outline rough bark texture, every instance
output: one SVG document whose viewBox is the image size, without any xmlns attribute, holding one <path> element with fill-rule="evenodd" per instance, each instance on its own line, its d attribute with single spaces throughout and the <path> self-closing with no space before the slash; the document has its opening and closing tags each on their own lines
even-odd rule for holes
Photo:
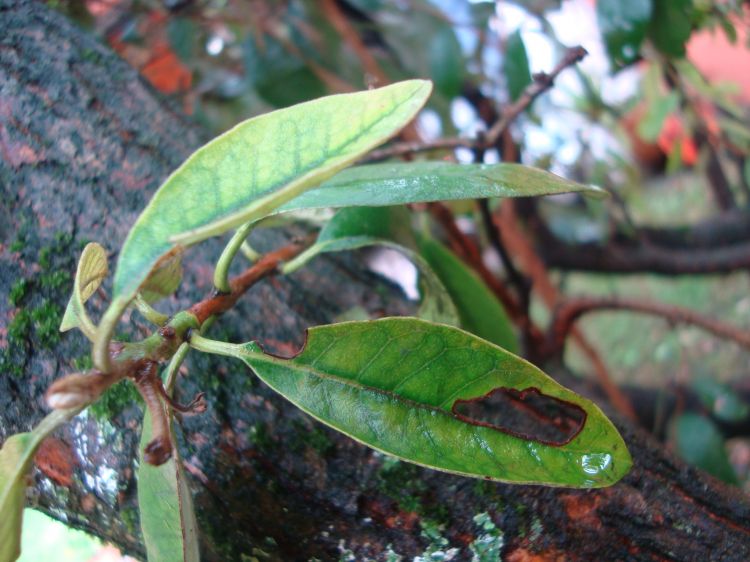
<svg viewBox="0 0 750 562">
<path fill-rule="evenodd" d="M 455 477 L 394 462 L 315 423 L 254 380 L 246 369 L 228 361 L 192 357 L 179 389 L 184 398 L 204 389 L 211 401 L 207 414 L 186 418 L 180 446 L 193 481 L 205 560 L 241 560 L 243 555 L 272 560 L 386 559 L 389 549 L 409 559 L 432 549 L 456 549 L 453 560 L 469 560 L 479 541 L 501 543 L 504 560 L 750 560 L 750 503 L 738 492 L 677 461 L 647 434 L 618 421 L 636 462 L 633 471 L 618 486 L 594 491 L 509 486 Z M 0 292 L 0 440 L 29 428 L 46 413 L 40 397 L 51 379 L 80 368 L 87 360 L 85 340 L 75 333 L 59 337 L 55 331 L 71 286 L 71 273 L 83 241 L 96 239 L 114 251 L 155 187 L 201 140 L 201 134 L 167 104 L 160 102 L 129 67 L 102 45 L 43 5 L 21 0 L 0 0 Z M 141 557 L 133 475 L 141 412 L 123 388 L 109 397 L 111 418 L 102 422 L 93 415 L 78 418 L 39 458 L 30 504 L 108 539 Z M 357 304 L 376 312 L 399 313 L 410 306 L 355 261 L 323 261 L 289 279 L 268 281 L 254 288 L 238 309 L 219 322 L 212 335 L 239 341 L 255 337 L 280 350 L 300 341 L 305 326 L 326 322 Z M 210 285 L 210 258 L 221 247 L 217 242 L 192 253 L 183 289 L 167 306 L 174 311 L 205 293 Z M 256 243 L 269 249 L 281 238 L 267 232 Z M 487 512 L 496 526 L 494 532 L 473 519 Z M 117 398 L 126 406 L 118 412 Z"/>
</svg>

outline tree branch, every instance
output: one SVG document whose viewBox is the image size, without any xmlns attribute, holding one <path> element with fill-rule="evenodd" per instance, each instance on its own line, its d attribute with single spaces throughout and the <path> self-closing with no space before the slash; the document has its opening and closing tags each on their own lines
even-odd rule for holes
<svg viewBox="0 0 750 562">
<path fill-rule="evenodd" d="M 558 307 L 548 333 L 548 343 L 552 353 L 561 351 L 568 334 L 577 320 L 585 314 L 596 311 L 617 310 L 629 311 L 662 317 L 670 322 L 693 325 L 713 334 L 718 337 L 731 340 L 745 348 L 750 350 L 750 331 L 733 326 L 685 308 L 642 300 L 616 297 L 581 297 L 567 300 Z"/>
<path fill-rule="evenodd" d="M 583 47 L 577 46 L 568 49 L 563 57 L 549 73 L 538 73 L 533 76 L 533 80 L 518 99 L 506 109 L 499 120 L 491 127 L 483 138 L 472 139 L 460 138 L 445 138 L 430 142 L 414 142 L 396 143 L 388 147 L 371 152 L 368 157 L 362 160 L 363 163 L 375 162 L 395 157 L 422 152 L 436 150 L 453 149 L 461 147 L 472 148 L 489 148 L 494 147 L 497 141 L 514 120 L 533 103 L 537 97 L 552 87 L 557 76 L 566 68 L 581 61 L 588 53 Z"/>
</svg>

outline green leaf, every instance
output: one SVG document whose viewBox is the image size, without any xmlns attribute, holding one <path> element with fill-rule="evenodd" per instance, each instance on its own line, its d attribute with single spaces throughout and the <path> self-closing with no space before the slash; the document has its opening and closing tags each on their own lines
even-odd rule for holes
<svg viewBox="0 0 750 562">
<path fill-rule="evenodd" d="M 695 8 L 692 0 L 655 0 L 650 24 L 648 28 L 648 36 L 659 50 L 667 56 L 675 58 L 683 58 L 686 52 L 685 45 L 692 32 L 693 19 Z"/>
<path fill-rule="evenodd" d="M 532 81 L 527 53 L 519 30 L 509 37 L 507 41 L 503 68 L 507 83 L 511 101 L 517 100 L 521 95 L 525 89 Z"/>
<path fill-rule="evenodd" d="M 410 462 L 453 473 L 502 481 L 588 488 L 612 485 L 628 472 L 632 462 L 621 436 L 596 405 L 559 385 L 527 361 L 459 329 L 410 318 L 392 318 L 374 321 L 345 323 L 309 329 L 304 350 L 289 360 L 264 354 L 256 343 L 237 345 L 220 343 L 202 350 L 222 353 L 243 359 L 263 381 L 313 417 L 367 445 Z M 566 443 L 553 445 L 457 414 L 455 410 L 461 401 L 480 400 L 497 389 L 535 390 L 585 412 L 582 428 Z"/>
<path fill-rule="evenodd" d="M 243 44 L 243 55 L 246 74 L 251 84 L 264 100 L 277 107 L 284 107 L 325 95 L 326 87 L 321 81 L 301 59 L 288 52 L 280 42 L 269 35 L 263 35 L 259 41 L 256 34 L 249 34 L 247 39 Z"/>
<path fill-rule="evenodd" d="M 199 45 L 202 39 L 199 27 L 190 18 L 171 15 L 167 23 L 167 37 L 172 48 L 176 55 L 184 62 L 189 64 L 193 63 L 196 55 L 199 50 Z"/>
<path fill-rule="evenodd" d="M 5 562 L 16 560 L 20 554 L 20 543 L 27 478 L 33 462 L 34 455 L 44 439 L 54 430 L 78 413 L 80 409 L 72 410 L 56 410 L 45 417 L 35 429 L 30 432 L 13 435 L 7 439 L 0 450 L 0 561 Z"/>
<path fill-rule="evenodd" d="M 567 180 L 549 172 L 515 163 L 485 164 L 457 164 L 435 161 L 421 161 L 406 163 L 385 163 L 353 167 L 341 172 L 320 186 L 301 195 L 282 206 L 278 211 L 287 211 L 327 207 L 372 206 L 383 206 L 434 201 L 497 197 L 526 197 L 575 192 L 597 196 L 606 196 L 606 192 L 592 185 L 585 185 Z"/>
<path fill-rule="evenodd" d="M 430 41 L 428 51 L 430 63 L 430 75 L 435 84 L 437 90 L 449 99 L 453 98 L 460 94 L 463 83 L 465 66 L 460 45 L 452 28 L 445 26 L 440 28 Z"/>
<path fill-rule="evenodd" d="M 597 18 L 609 56 L 617 69 L 637 60 L 640 50 L 652 12 L 652 0 L 598 0 L 596 4 Z"/>
<path fill-rule="evenodd" d="M 392 136 L 415 116 L 428 97 L 431 87 L 427 81 L 411 80 L 369 91 L 331 96 L 273 112 L 247 120 L 199 149 L 169 177 L 156 193 L 131 230 L 121 251 L 114 280 L 113 300 L 130 300 L 159 259 L 177 245 L 190 244 L 221 233 L 249 221 L 258 219 L 334 174 Z"/>
<path fill-rule="evenodd" d="M 416 243 L 410 225 L 410 213 L 403 207 L 393 206 L 391 207 L 353 207 L 340 210 L 324 227 L 313 245 L 284 268 L 285 272 L 296 270 L 316 256 L 323 253 L 352 250 L 368 246 L 377 245 L 392 248 L 402 253 L 416 265 L 420 273 L 420 290 L 422 297 L 419 316 L 432 321 L 454 325 L 459 325 L 459 316 L 449 294 L 430 266 L 416 251 Z"/>
<path fill-rule="evenodd" d="M 638 125 L 637 131 L 639 136 L 644 140 L 649 141 L 655 141 L 658 137 L 662 129 L 664 122 L 668 115 L 677 109 L 680 101 L 680 97 L 678 93 L 673 91 L 666 95 L 662 95 L 650 99 L 650 104 L 645 115 Z"/>
<path fill-rule="evenodd" d="M 738 423 L 746 419 L 750 416 L 750 406 L 745 402 L 741 396 L 730 387 L 710 377 L 701 377 L 692 382 L 692 387 L 698 395 L 705 407 L 709 409 L 716 418 L 722 421 L 730 423 Z"/>
<path fill-rule="evenodd" d="M 519 345 L 509 317 L 502 305 L 478 276 L 472 271 L 450 250 L 435 240 L 425 238 L 420 243 L 420 254 L 428 262 L 447 290 L 458 310 L 462 328 L 513 353 L 518 353 Z"/>
<path fill-rule="evenodd" d="M 701 415 L 690 413 L 679 415 L 675 422 L 675 434 L 678 453 L 685 461 L 702 469 L 716 477 L 730 484 L 737 484 L 737 477 L 729 461 L 725 447 L 724 438 L 720 431 L 711 420 Z"/>
<path fill-rule="evenodd" d="M 149 562 L 199 562 L 199 551 L 197 525 L 192 501 L 192 497 L 177 447 L 173 447 L 173 456 L 165 463 L 159 466 L 154 466 L 142 460 L 137 470 L 138 498 L 141 526 Z M 151 416 L 146 409 L 139 450 L 143 451 L 152 438 Z M 172 443 L 176 442 L 172 431 Z"/>
<path fill-rule="evenodd" d="M 73 291 L 65 311 L 59 330 L 63 332 L 79 327 L 89 336 L 93 336 L 95 329 L 85 310 L 84 305 L 99 287 L 108 274 L 108 267 L 106 251 L 99 243 L 88 243 L 84 249 L 78 263 L 74 284 Z"/>
</svg>

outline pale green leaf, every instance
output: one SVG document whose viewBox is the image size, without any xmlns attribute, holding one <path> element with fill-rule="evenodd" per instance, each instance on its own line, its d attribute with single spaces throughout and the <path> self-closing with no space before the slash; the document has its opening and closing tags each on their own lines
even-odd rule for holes
<svg viewBox="0 0 750 562">
<path fill-rule="evenodd" d="M 410 225 L 410 214 L 406 208 L 397 206 L 391 207 L 353 207 L 340 210 L 326 225 L 321 231 L 315 244 L 287 265 L 283 271 L 288 272 L 297 269 L 316 256 L 324 253 L 350 250 L 376 245 L 397 250 L 413 262 L 420 272 L 419 283 L 422 297 L 419 312 L 420 317 L 437 322 L 458 326 L 459 320 L 458 314 L 449 294 L 428 263 L 419 255 Z"/>
<path fill-rule="evenodd" d="M 11 562 L 19 557 L 23 513 L 27 480 L 37 449 L 50 433 L 78 413 L 80 409 L 71 410 L 55 410 L 43 419 L 37 427 L 30 432 L 13 435 L 7 439 L 0 450 L 0 562 Z"/>
<path fill-rule="evenodd" d="M 411 80 L 369 91 L 330 96 L 259 116 L 243 122 L 198 150 L 169 177 L 156 193 L 131 230 L 121 251 L 114 280 L 114 300 L 130 300 L 159 259 L 177 245 L 193 243 L 262 217 L 301 193 L 331 176 L 395 134 L 414 117 L 426 100 L 431 90 L 430 82 Z"/>
<path fill-rule="evenodd" d="M 64 314 L 59 330 L 63 332 L 80 326 L 85 333 L 88 329 L 93 332 L 95 328 L 86 313 L 84 305 L 99 287 L 108 274 L 108 267 L 106 251 L 100 244 L 93 242 L 86 245 L 79 260 L 72 293 Z"/>
<path fill-rule="evenodd" d="M 404 163 L 392 162 L 353 167 L 341 172 L 320 186 L 305 193 L 282 206 L 278 211 L 285 211 L 329 207 L 368 206 L 383 206 L 436 201 L 499 197 L 528 197 L 573 192 L 596 196 L 606 196 L 606 192 L 594 186 L 577 183 L 542 170 L 514 163 L 486 164 L 457 164 L 439 161 L 422 161 Z"/>
<path fill-rule="evenodd" d="M 628 472 L 632 463 L 627 447 L 613 425 L 592 402 L 562 387 L 527 361 L 462 330 L 411 318 L 392 318 L 374 321 L 345 323 L 309 329 L 305 348 L 290 360 L 264 354 L 257 344 L 234 345 L 217 342 L 203 346 L 194 342 L 195 347 L 240 358 L 247 363 L 264 382 L 315 418 L 367 445 L 410 462 L 453 473 L 501 481 L 587 488 L 612 485 Z M 456 414 L 456 408 L 468 401 L 477 401 L 498 389 L 533 390 L 583 412 L 582 426 L 567 442 L 552 444 Z"/>
<path fill-rule="evenodd" d="M 141 459 L 137 472 L 138 498 L 141 526 L 149 562 L 199 562 L 199 551 L 197 525 L 192 501 L 192 497 L 178 450 L 174 446 L 172 457 L 166 462 L 156 467 Z M 141 452 L 152 439 L 152 427 L 150 413 L 145 411 L 140 447 Z M 171 442 L 175 443 L 173 431 Z"/>
<path fill-rule="evenodd" d="M 472 271 L 452 252 L 437 241 L 430 239 L 420 240 L 420 252 L 446 288 L 458 311 L 462 328 L 513 353 L 518 353 L 519 349 L 518 339 L 513 329 L 511 321 L 502 305 L 492 293 L 484 282 Z"/>
</svg>

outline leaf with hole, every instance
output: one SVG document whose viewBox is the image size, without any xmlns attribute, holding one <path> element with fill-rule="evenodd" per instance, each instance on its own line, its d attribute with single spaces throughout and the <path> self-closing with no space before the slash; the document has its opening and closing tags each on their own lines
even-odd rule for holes
<svg viewBox="0 0 750 562">
<path fill-rule="evenodd" d="M 35 454 L 44 439 L 54 430 L 77 414 L 81 409 L 72 410 L 56 410 L 48 415 L 30 432 L 13 435 L 7 439 L 0 450 L 0 520 L 0 561 L 7 562 L 16 560 L 20 553 L 20 544 L 23 514 L 26 495 L 27 480 Z"/>
<path fill-rule="evenodd" d="M 86 245 L 79 260 L 72 293 L 65 311 L 59 330 L 63 332 L 78 327 L 93 339 L 96 329 L 86 313 L 84 305 L 99 287 L 108 274 L 108 265 L 106 251 L 100 244 L 93 242 Z"/>
<path fill-rule="evenodd" d="M 199 562 L 199 554 L 197 524 L 192 501 L 192 497 L 178 450 L 174 447 L 172 457 L 166 462 L 156 467 L 142 460 L 137 472 L 138 490 L 138 499 L 141 526 L 149 562 Z M 152 439 L 152 428 L 151 417 L 147 409 L 144 418 L 140 446 L 141 452 Z M 172 442 L 176 443 L 174 433 L 172 430 Z"/>
<path fill-rule="evenodd" d="M 297 197 L 279 208 L 278 212 L 328 207 L 371 206 L 383 206 L 435 201 L 483 198 L 529 197 L 574 192 L 597 197 L 606 197 L 606 191 L 591 185 L 580 184 L 539 169 L 513 163 L 487 164 L 458 164 L 436 161 L 422 161 L 403 163 L 384 163 L 352 167 L 341 172 L 320 186 Z"/>
<path fill-rule="evenodd" d="M 518 341 L 510 320 L 503 306 L 491 292 L 483 281 L 472 271 L 450 250 L 435 240 L 426 238 L 419 241 L 420 254 L 427 262 L 446 288 L 458 311 L 461 327 L 468 331 L 513 353 L 518 353 L 519 349 Z"/>
<path fill-rule="evenodd" d="M 389 207 L 353 207 L 340 210 L 323 228 L 314 244 L 285 267 L 284 271 L 296 270 L 316 256 L 324 253 L 351 250 L 376 245 L 397 250 L 413 262 L 420 272 L 419 282 L 422 298 L 418 315 L 423 318 L 437 322 L 454 325 L 459 325 L 459 317 L 451 297 L 428 263 L 419 254 L 410 224 L 411 218 L 407 209 L 401 206 Z"/>
<path fill-rule="evenodd" d="M 192 341 L 195 348 L 241 358 L 264 382 L 315 418 L 369 446 L 408 461 L 447 472 L 508 482 L 589 488 L 614 484 L 628 472 L 632 463 L 628 450 L 614 426 L 592 402 L 566 389 L 525 360 L 462 330 L 411 318 L 391 318 L 374 321 L 343 323 L 309 329 L 305 347 L 293 358 L 285 359 L 265 354 L 256 343 L 240 345 L 217 342 L 201 345 L 200 339 Z M 557 409 L 574 413 L 561 437 L 532 436 L 524 429 L 506 429 L 504 425 L 473 417 L 470 407 L 496 393 L 506 394 L 522 402 L 525 397 L 543 397 Z M 559 426 L 559 416 L 541 411 L 534 419 L 536 424 Z"/>
</svg>

